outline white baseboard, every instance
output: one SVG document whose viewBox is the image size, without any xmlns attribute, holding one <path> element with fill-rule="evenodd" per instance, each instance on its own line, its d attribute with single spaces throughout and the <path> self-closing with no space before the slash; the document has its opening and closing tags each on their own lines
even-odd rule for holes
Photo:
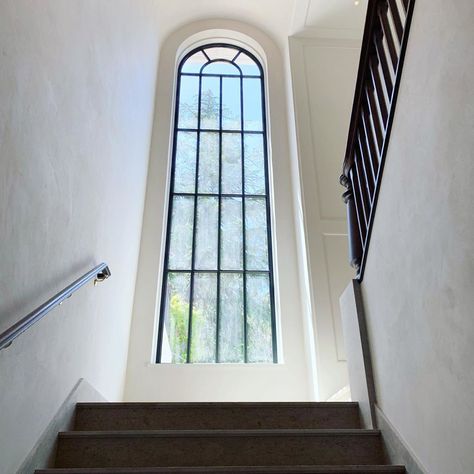
<svg viewBox="0 0 474 474">
<path fill-rule="evenodd" d="M 421 463 L 413 452 L 408 446 L 400 434 L 387 418 L 380 408 L 375 403 L 375 412 L 377 427 L 381 430 L 387 457 L 390 463 L 405 466 L 407 474 L 428 474 L 428 471 L 423 467 Z"/>
<path fill-rule="evenodd" d="M 76 403 L 84 401 L 105 401 L 105 398 L 97 391 L 84 379 L 79 379 L 61 406 L 28 455 L 23 463 L 17 471 L 17 474 L 33 474 L 36 469 L 52 467 L 55 458 L 57 438 L 59 431 L 66 431 L 73 427 Z"/>
</svg>

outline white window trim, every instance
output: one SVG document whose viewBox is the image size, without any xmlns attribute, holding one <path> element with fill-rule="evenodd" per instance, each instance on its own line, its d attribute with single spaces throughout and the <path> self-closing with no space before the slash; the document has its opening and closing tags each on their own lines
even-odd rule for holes
<svg viewBox="0 0 474 474">
<path fill-rule="evenodd" d="M 199 385 L 193 389 L 192 399 L 205 401 L 220 400 L 311 400 L 313 395 L 313 383 L 307 363 L 308 359 L 304 330 L 305 324 L 301 300 L 292 188 L 289 145 L 285 74 L 281 51 L 265 33 L 245 24 L 223 20 L 207 20 L 190 24 L 176 31 L 163 44 L 160 55 L 155 112 L 141 247 L 131 332 L 125 397 L 131 399 L 178 400 L 190 391 L 180 389 L 184 383 L 188 388 L 199 372 Z M 164 241 L 169 191 L 170 155 L 172 148 L 173 125 L 172 121 L 177 77 L 177 64 L 186 51 L 203 43 L 217 40 L 238 45 L 253 52 L 260 60 L 265 72 L 265 79 L 272 236 L 274 268 L 276 328 L 278 355 L 278 364 L 155 364 L 164 251 Z M 225 390 L 220 389 L 223 380 L 237 369 L 239 382 L 229 379 Z"/>
</svg>

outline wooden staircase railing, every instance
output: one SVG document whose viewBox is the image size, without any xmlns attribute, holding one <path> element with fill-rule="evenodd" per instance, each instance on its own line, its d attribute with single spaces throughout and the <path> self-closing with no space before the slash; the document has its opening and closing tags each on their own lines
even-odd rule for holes
<svg viewBox="0 0 474 474">
<path fill-rule="evenodd" d="M 369 0 L 354 99 L 342 175 L 340 179 L 341 184 L 347 188 L 343 195 L 347 208 L 350 264 L 358 271 L 358 279 L 362 279 L 376 206 L 395 108 L 415 0 Z"/>
</svg>

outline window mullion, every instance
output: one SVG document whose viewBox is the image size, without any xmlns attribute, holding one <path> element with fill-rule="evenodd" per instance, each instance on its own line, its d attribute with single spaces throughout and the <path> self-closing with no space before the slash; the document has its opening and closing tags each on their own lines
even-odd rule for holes
<svg viewBox="0 0 474 474">
<path fill-rule="evenodd" d="M 202 49 L 202 53 L 203 53 L 207 60 L 208 61 L 210 62 L 211 60 L 207 53 L 205 49 Z"/>
<path fill-rule="evenodd" d="M 174 196 L 184 196 L 193 197 L 197 194 L 200 197 L 214 197 L 218 198 L 220 194 L 220 196 L 224 198 L 243 198 L 244 196 L 243 194 L 230 193 L 196 193 L 176 192 L 171 194 Z M 244 194 L 248 198 L 266 198 L 266 195 L 258 194 Z"/>
<path fill-rule="evenodd" d="M 202 77 L 199 77 L 198 106 L 198 115 L 197 119 L 198 123 L 196 157 L 195 180 L 194 187 L 195 191 L 194 202 L 193 230 L 192 247 L 191 267 L 190 288 L 189 306 L 188 325 L 187 353 L 186 362 L 190 363 L 192 339 L 192 323 L 193 303 L 194 289 L 195 267 L 195 258 L 197 222 L 198 192 L 199 161 L 200 149 L 200 136 L 201 108 Z"/>
<path fill-rule="evenodd" d="M 181 127 L 176 129 L 179 132 L 196 132 L 199 130 L 202 132 L 210 132 L 217 133 L 220 131 L 216 129 L 204 128 L 185 128 Z M 236 129 L 221 129 L 222 133 L 231 133 L 240 134 L 242 130 Z M 264 132 L 257 130 L 248 130 L 247 129 L 246 134 L 250 134 L 263 135 Z"/>
<path fill-rule="evenodd" d="M 234 63 L 238 57 L 241 53 L 241 52 L 239 49 L 236 55 L 235 55 L 231 62 Z"/>
<path fill-rule="evenodd" d="M 221 273 L 219 274 L 228 273 L 243 273 L 245 270 L 239 269 L 223 269 L 219 270 L 213 269 L 196 269 L 193 273 Z M 248 270 L 248 268 L 245 272 L 248 274 L 265 274 L 267 275 L 271 273 L 269 270 Z M 186 269 L 168 269 L 167 271 L 171 273 L 189 273 L 190 271 Z"/>
<path fill-rule="evenodd" d="M 217 291 L 216 314 L 216 358 L 216 362 L 219 362 L 219 343 L 220 321 L 220 285 L 221 275 L 220 271 L 221 267 L 221 224 L 222 196 L 221 198 L 222 190 L 222 101 L 222 88 L 223 80 L 220 76 L 219 91 L 219 160 L 218 183 L 218 218 L 217 261 Z"/>
<path fill-rule="evenodd" d="M 245 168 L 244 163 L 245 159 L 244 152 L 244 117 L 243 94 L 243 79 L 241 75 L 240 80 L 240 102 L 241 122 L 240 126 L 241 130 L 241 156 L 242 178 L 242 216 L 243 262 L 243 302 L 244 324 L 244 362 L 248 363 L 248 341 L 247 318 L 247 305 L 246 262 L 246 225 L 245 202 Z"/>
</svg>

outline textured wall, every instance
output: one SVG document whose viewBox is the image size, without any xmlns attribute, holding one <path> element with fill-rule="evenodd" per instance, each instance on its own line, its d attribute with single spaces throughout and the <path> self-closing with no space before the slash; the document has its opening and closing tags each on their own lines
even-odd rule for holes
<svg viewBox="0 0 474 474">
<path fill-rule="evenodd" d="M 430 474 L 464 474 L 474 471 L 474 365 L 474 290 L 474 189 L 472 184 L 474 180 L 474 57 L 472 53 L 474 6 L 473 0 L 459 0 L 448 4 L 440 0 L 417 0 L 398 103 L 363 284 L 378 403 L 385 415 Z"/>
<path fill-rule="evenodd" d="M 308 266 L 312 282 L 313 335 L 315 342 L 319 400 L 326 400 L 349 384 L 339 307 L 339 297 L 353 276 L 353 271 L 347 264 L 347 229 L 344 206 L 341 196 L 343 190 L 338 181 L 347 133 L 353 96 L 355 79 L 360 52 L 360 40 L 345 40 L 290 37 L 290 46 L 298 151 L 299 177 L 302 189 L 302 199 L 301 204 L 305 227 L 305 238 Z"/>
<path fill-rule="evenodd" d="M 148 161 L 158 52 L 156 12 L 152 1 L 49 1 L 3 0 L 0 6 L 0 332 L 97 262 L 104 260 L 110 264 L 113 277 L 99 288 L 86 287 L 0 354 L 0 473 L 14 473 L 67 395 L 82 376 L 107 398 L 116 399 L 122 396 Z"/>
</svg>

